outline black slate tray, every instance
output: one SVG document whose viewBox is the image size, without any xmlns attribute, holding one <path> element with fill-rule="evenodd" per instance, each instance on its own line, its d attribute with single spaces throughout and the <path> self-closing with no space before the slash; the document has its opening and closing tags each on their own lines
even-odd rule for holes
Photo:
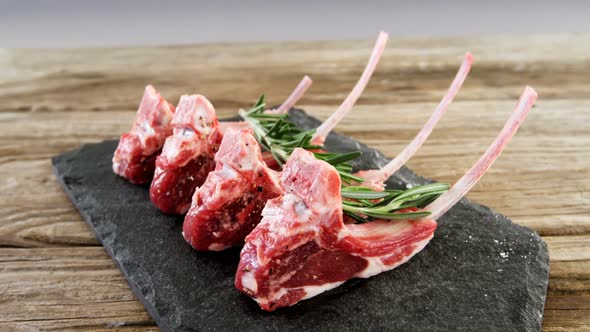
<svg viewBox="0 0 590 332">
<path fill-rule="evenodd" d="M 269 313 L 261 311 L 255 302 L 237 291 L 232 284 L 239 257 L 239 248 L 217 253 L 195 252 L 181 237 L 182 219 L 163 215 L 149 203 L 148 187 L 135 186 L 116 176 L 111 169 L 111 158 L 118 141 L 107 141 L 98 144 L 85 145 L 78 149 L 53 158 L 55 174 L 66 192 L 123 273 L 132 289 L 162 330 L 169 331 L 388 331 L 411 330 L 415 331 L 460 330 L 535 331 L 540 330 L 549 272 L 547 246 L 537 234 L 478 204 L 464 199 L 439 220 L 439 227 L 429 245 L 407 263 L 393 270 L 368 279 L 352 280 L 333 290 L 294 306 Z M 363 168 L 378 168 L 388 161 L 381 153 L 344 136 L 331 134 L 326 143 L 329 151 L 343 151 L 359 149 L 364 152 L 359 165 Z M 391 187 L 421 184 L 429 181 L 403 167 L 387 184 Z M 316 127 L 320 122 L 300 111 L 293 110 L 290 117 L 303 128 Z"/>
</svg>

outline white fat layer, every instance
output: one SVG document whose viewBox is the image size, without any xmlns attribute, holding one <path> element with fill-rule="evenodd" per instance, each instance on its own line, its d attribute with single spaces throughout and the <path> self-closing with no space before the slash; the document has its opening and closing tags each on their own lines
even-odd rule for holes
<svg viewBox="0 0 590 332">
<path fill-rule="evenodd" d="M 241 169 L 246 170 L 254 170 L 258 168 L 258 161 L 256 153 L 253 151 L 250 152 L 240 160 L 240 163 Z"/>
<path fill-rule="evenodd" d="M 320 176 L 316 177 L 312 183 L 309 189 L 308 199 L 310 204 L 311 209 L 318 215 L 330 215 L 334 211 L 335 207 L 339 207 L 341 203 L 340 201 L 341 199 L 339 196 L 326 192 L 325 188 L 329 185 L 326 172 L 322 172 Z"/>
<path fill-rule="evenodd" d="M 346 281 L 338 281 L 340 282 L 328 283 L 321 285 L 312 285 L 300 287 L 292 288 L 281 288 L 280 290 L 273 294 L 272 298 L 254 298 L 260 304 L 266 304 L 272 301 L 277 301 L 291 290 L 303 289 L 306 294 L 301 300 L 306 300 L 310 298 L 314 297 L 324 292 L 328 291 L 337 287 L 344 283 Z M 243 278 L 242 280 L 243 285 L 245 284 Z"/>
<path fill-rule="evenodd" d="M 237 172 L 231 167 L 224 163 L 223 162 L 223 166 L 221 170 L 218 174 L 220 178 L 227 179 L 232 179 L 237 178 Z"/>
<path fill-rule="evenodd" d="M 347 236 L 351 235 L 350 234 L 350 231 L 346 228 L 348 227 L 342 227 L 339 231 L 337 237 L 338 241 L 340 241 Z"/>
<path fill-rule="evenodd" d="M 179 154 L 178 145 L 176 144 L 172 144 L 172 137 L 169 137 L 165 142 L 161 155 L 168 159 L 172 159 L 173 158 Z"/>
<path fill-rule="evenodd" d="M 258 289 L 256 280 L 251 272 L 245 272 L 242 276 L 242 286 L 246 289 L 250 290 L 252 293 L 256 293 Z"/>
<path fill-rule="evenodd" d="M 147 136 L 151 135 L 155 135 L 155 131 L 153 127 L 148 124 L 150 123 L 143 122 L 141 123 L 141 127 L 142 129 L 141 134 L 143 134 Z"/>
<path fill-rule="evenodd" d="M 303 201 L 300 201 L 295 204 L 295 212 L 299 219 L 300 220 L 306 220 L 310 218 L 312 213 L 311 212 L 309 208 L 307 207 Z"/>
<path fill-rule="evenodd" d="M 322 285 L 314 286 L 306 286 L 302 287 L 306 293 L 305 297 L 302 298 L 302 300 L 305 300 L 313 297 L 326 291 L 330 290 L 339 286 L 345 282 L 343 281 L 339 281 L 341 282 L 327 283 Z"/>
<path fill-rule="evenodd" d="M 422 241 L 413 244 L 414 248 L 411 253 L 393 264 L 389 265 L 383 263 L 381 260 L 390 256 L 385 255 L 383 256 L 370 257 L 362 256 L 368 262 L 368 266 L 362 271 L 356 274 L 355 277 L 362 278 L 368 278 L 383 272 L 386 271 L 391 270 L 402 264 L 406 262 L 425 247 L 432 238 L 432 236 Z M 391 254 L 396 255 L 397 253 Z"/>
<path fill-rule="evenodd" d="M 291 288 L 281 288 L 280 290 L 275 293 L 273 293 L 271 297 L 259 298 L 255 298 L 256 301 L 260 304 L 266 304 L 270 302 L 275 301 L 279 299 L 287 293 Z"/>
<path fill-rule="evenodd" d="M 187 143 L 194 146 L 186 148 L 194 152 L 190 158 L 186 158 L 185 163 L 178 163 L 178 166 L 181 167 L 185 165 L 193 159 L 200 155 L 202 152 L 202 146 L 197 145 L 198 148 L 194 148 L 195 145 L 201 143 L 194 143 L 192 138 L 186 136 L 182 136 L 175 132 L 174 136 L 168 137 L 165 142 L 161 155 L 169 160 L 173 160 L 180 155 L 181 151 L 179 149 L 183 142 L 189 142 Z"/>
<path fill-rule="evenodd" d="M 363 237 L 369 236 L 372 234 L 379 234 L 383 232 L 383 229 L 379 227 L 370 229 L 365 229 L 361 230 L 356 228 L 352 225 L 348 225 L 351 227 L 344 227 L 339 230 L 338 235 L 338 239 L 341 240 L 346 237 L 351 235 L 354 237 L 358 236 Z M 405 222 L 399 222 L 397 223 L 391 223 L 387 224 L 387 232 L 390 234 L 400 234 L 404 233 L 409 230 L 413 227 L 411 223 Z"/>
<path fill-rule="evenodd" d="M 285 194 L 281 200 L 281 206 L 279 210 L 275 209 L 265 209 L 266 214 L 264 215 L 266 219 L 273 220 L 273 222 L 268 223 L 268 229 L 273 234 L 277 234 L 282 237 L 301 232 L 311 231 L 315 232 L 319 231 L 319 227 L 314 223 L 307 222 L 312 216 L 312 212 L 298 196 L 291 194 Z M 294 211 L 299 221 L 300 221 L 296 227 L 277 221 L 281 218 L 283 211 Z"/>
<path fill-rule="evenodd" d="M 191 137 L 195 135 L 195 131 L 188 127 L 184 127 L 181 129 L 175 129 L 175 135 L 177 135 L 179 137 Z"/>
<path fill-rule="evenodd" d="M 149 123 L 145 122 L 141 122 L 139 128 L 142 130 L 137 130 L 136 133 L 144 147 L 146 146 L 146 140 L 151 136 L 157 135 L 156 134 L 154 128 L 149 125 Z"/>
<path fill-rule="evenodd" d="M 283 199 L 281 203 L 281 209 L 284 211 L 294 211 L 297 217 L 297 219 L 302 221 L 307 220 L 311 217 L 312 213 L 311 211 L 301 199 L 295 195 L 291 194 L 286 194 Z"/>
</svg>

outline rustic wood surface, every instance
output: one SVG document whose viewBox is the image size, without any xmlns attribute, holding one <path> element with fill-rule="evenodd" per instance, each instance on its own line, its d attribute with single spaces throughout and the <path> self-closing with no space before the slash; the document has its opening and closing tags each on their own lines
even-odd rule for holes
<svg viewBox="0 0 590 332">
<path fill-rule="evenodd" d="M 325 118 L 349 91 L 363 68 L 372 44 L 371 40 L 339 42 L 301 42 L 97 49 L 43 50 L 0 50 L 0 330 L 48 330 L 69 328 L 79 330 L 121 329 L 127 331 L 156 330 L 155 325 L 131 291 L 122 276 L 61 189 L 52 174 L 50 157 L 85 144 L 116 137 L 129 128 L 145 84 L 152 83 L 174 104 L 182 93 L 201 93 L 210 98 L 221 117 L 235 115 L 238 108 L 250 105 L 262 91 L 274 103 L 279 103 L 305 73 L 316 82 L 299 106 L 318 118 Z M 356 108 L 337 129 L 393 157 L 417 132 L 449 85 L 465 51 L 472 51 L 476 63 L 460 94 L 425 146 L 408 164 L 416 173 L 442 181 L 453 182 L 466 170 L 498 132 L 526 83 L 539 91 L 540 100 L 514 140 L 469 197 L 488 206 L 539 232 L 549 245 L 551 261 L 550 281 L 543 325 L 545 331 L 590 330 L 590 35 L 421 39 L 392 39 L 378 70 Z"/>
</svg>

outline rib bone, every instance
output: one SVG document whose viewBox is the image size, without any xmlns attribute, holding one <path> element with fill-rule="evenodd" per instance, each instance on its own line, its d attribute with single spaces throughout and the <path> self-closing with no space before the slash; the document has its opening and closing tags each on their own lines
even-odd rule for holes
<svg viewBox="0 0 590 332">
<path fill-rule="evenodd" d="M 266 113 L 275 114 L 282 114 L 286 113 L 302 98 L 313 82 L 309 76 L 305 75 L 296 87 L 291 93 L 285 101 L 276 109 L 270 109 L 266 111 Z M 220 122 L 219 126 L 222 133 L 224 133 L 230 129 L 239 130 L 248 128 L 248 124 L 244 121 L 231 122 L 223 121 L 225 122 Z"/>
<path fill-rule="evenodd" d="M 466 53 L 463 62 L 446 94 L 441 101 L 427 122 L 410 144 L 405 147 L 403 151 L 399 154 L 385 166 L 379 170 L 372 170 L 362 171 L 357 174 L 366 180 L 363 185 L 379 189 L 383 189 L 383 183 L 411 158 L 423 144 L 432 132 L 435 126 L 446 112 L 450 104 L 459 91 L 469 72 L 473 63 L 473 58 L 470 53 Z"/>
<path fill-rule="evenodd" d="M 359 80 L 347 97 L 335 112 L 324 122 L 317 129 L 312 140 L 313 143 L 319 145 L 323 144 L 327 135 L 352 108 L 366 87 L 382 55 L 388 39 L 388 34 L 382 31 L 379 35 L 371 55 L 368 63 Z"/>
<path fill-rule="evenodd" d="M 489 168 L 500 154 L 516 132 L 528 114 L 537 98 L 537 92 L 532 88 L 527 86 L 520 98 L 513 112 L 500 133 L 476 163 L 465 173 L 461 179 L 456 182 L 451 189 L 424 209 L 432 213 L 427 219 L 435 220 L 440 217 L 463 197 L 478 181 Z"/>
<path fill-rule="evenodd" d="M 297 86 L 285 101 L 275 110 L 271 110 L 267 111 L 268 113 L 283 114 L 288 112 L 303 96 L 312 84 L 312 81 L 310 77 L 306 75 L 303 78 Z"/>
</svg>

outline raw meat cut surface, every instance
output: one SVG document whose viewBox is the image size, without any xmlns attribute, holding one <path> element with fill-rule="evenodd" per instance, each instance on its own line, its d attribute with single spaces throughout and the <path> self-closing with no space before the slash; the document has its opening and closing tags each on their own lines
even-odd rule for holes
<svg viewBox="0 0 590 332">
<path fill-rule="evenodd" d="M 224 168 L 217 166 L 216 174 L 208 178 L 202 188 L 196 193 L 190 210 L 185 219 L 184 230 L 184 237 L 195 249 L 217 251 L 236 245 L 242 244 L 245 237 L 257 224 L 261 219 L 261 211 L 268 199 L 278 196 L 281 192 L 280 186 L 276 186 L 276 191 L 270 192 L 257 192 L 258 188 L 251 185 L 229 186 L 220 192 L 226 191 L 231 193 L 228 203 L 224 201 L 226 193 L 222 194 L 209 188 L 218 188 L 217 183 L 219 174 L 224 174 Z M 321 125 L 313 135 L 313 139 L 319 145 L 323 145 L 327 135 L 350 110 L 368 83 L 384 50 L 388 37 L 387 33 L 381 32 L 370 56 L 369 61 L 358 82 L 339 108 Z M 311 79 L 306 75 L 293 92 L 281 106 L 275 110 L 265 110 L 266 114 L 282 114 L 294 105 L 311 85 Z M 285 151 L 272 151 L 273 147 L 266 145 L 268 151 L 261 155 L 259 164 L 264 166 L 265 172 L 272 170 L 280 171 L 283 160 L 279 164 L 272 153 L 276 153 L 286 159 L 289 154 Z M 247 183 L 251 175 L 240 171 L 235 174 L 231 174 L 235 183 Z M 253 159 L 256 153 L 251 144 L 248 158 Z M 258 120 L 249 119 L 260 131 L 262 127 Z M 231 130 L 231 126 L 224 126 L 225 130 Z M 244 112 L 243 116 L 247 119 L 248 113 Z M 210 200 L 205 204 L 205 196 Z M 247 159 L 244 163 L 251 163 Z M 285 141 L 285 136 L 280 138 Z M 225 173 L 229 172 L 226 167 Z M 294 147 L 290 146 L 289 151 Z"/>
<path fill-rule="evenodd" d="M 135 121 L 130 131 L 122 135 L 112 160 L 112 168 L 115 173 L 135 184 L 142 184 L 150 182 L 154 173 L 156 157 L 158 156 L 167 137 L 172 134 L 172 127 L 171 122 L 174 115 L 175 107 L 169 103 L 149 84 L 145 89 L 144 94 L 138 109 Z"/>
<path fill-rule="evenodd" d="M 157 158 L 154 179 L 151 186 L 150 195 L 151 202 L 163 212 L 169 214 L 184 214 L 190 208 L 192 197 L 196 188 L 202 185 L 210 172 L 215 168 L 214 156 L 218 149 L 224 134 L 228 131 L 249 128 L 248 123 L 244 121 L 236 122 L 226 122 L 223 126 L 219 123 L 213 106 L 204 96 L 196 95 L 183 95 L 180 100 L 172 125 L 174 129 L 173 135 L 167 139 L 161 156 Z M 266 110 L 265 113 L 284 114 L 303 96 L 312 83 L 312 79 L 305 75 L 295 89 L 283 104 L 277 110 Z M 263 153 L 263 159 L 272 169 L 280 169 L 280 165 L 276 162 L 270 153 Z"/>
<path fill-rule="evenodd" d="M 268 202 L 262 212 L 263 218 L 257 227 L 247 236 L 236 275 L 235 284 L 237 288 L 257 301 L 262 309 L 270 311 L 293 304 L 338 286 L 350 278 L 367 278 L 396 267 L 404 263 L 425 247 L 432 238 L 439 218 L 459 201 L 481 178 L 501 153 L 525 119 L 537 98 L 536 90 L 526 87 L 505 125 L 493 142 L 477 161 L 452 188 L 422 210 L 416 208 L 399 210 L 400 213 L 422 211 L 430 212 L 429 216 L 414 220 L 369 220 L 365 223 L 344 225 L 341 206 L 342 201 L 340 177 L 336 169 L 327 163 L 318 160 L 308 151 L 296 149 L 288 160 L 280 178 L 285 194 Z M 397 204 L 395 200 L 386 203 L 385 207 Z"/>
<path fill-rule="evenodd" d="M 215 168 L 214 157 L 222 138 L 218 120 L 213 105 L 202 95 L 182 95 L 172 123 L 173 134 L 167 138 L 161 154 L 156 161 L 156 168 L 153 181 L 150 190 L 150 198 L 153 204 L 166 214 L 184 214 L 190 206 L 192 197 L 196 188 L 203 184 L 209 172 Z"/>
<path fill-rule="evenodd" d="M 398 266 L 420 251 L 432 237 L 437 224 L 432 220 L 375 221 L 364 224 L 344 224 L 340 196 L 340 178 L 336 169 L 330 165 L 315 158 L 311 152 L 296 148 L 281 174 L 281 182 L 285 191 L 284 195 L 268 201 L 262 213 L 263 219 L 255 229 L 247 236 L 236 275 L 236 287 L 256 300 L 263 309 L 270 311 L 293 304 L 333 288 L 354 277 L 366 278 Z"/>
<path fill-rule="evenodd" d="M 253 134 L 251 129 L 227 132 L 215 157 L 216 165 L 215 170 L 209 174 L 204 184 L 194 194 L 192 205 L 185 218 L 183 226 L 183 235 L 189 244 L 198 250 L 220 250 L 243 243 L 244 238 L 257 224 L 261 218 L 260 214 L 267 200 L 276 197 L 282 193 L 277 173 L 268 167 L 263 161 L 260 147 Z"/>
</svg>

